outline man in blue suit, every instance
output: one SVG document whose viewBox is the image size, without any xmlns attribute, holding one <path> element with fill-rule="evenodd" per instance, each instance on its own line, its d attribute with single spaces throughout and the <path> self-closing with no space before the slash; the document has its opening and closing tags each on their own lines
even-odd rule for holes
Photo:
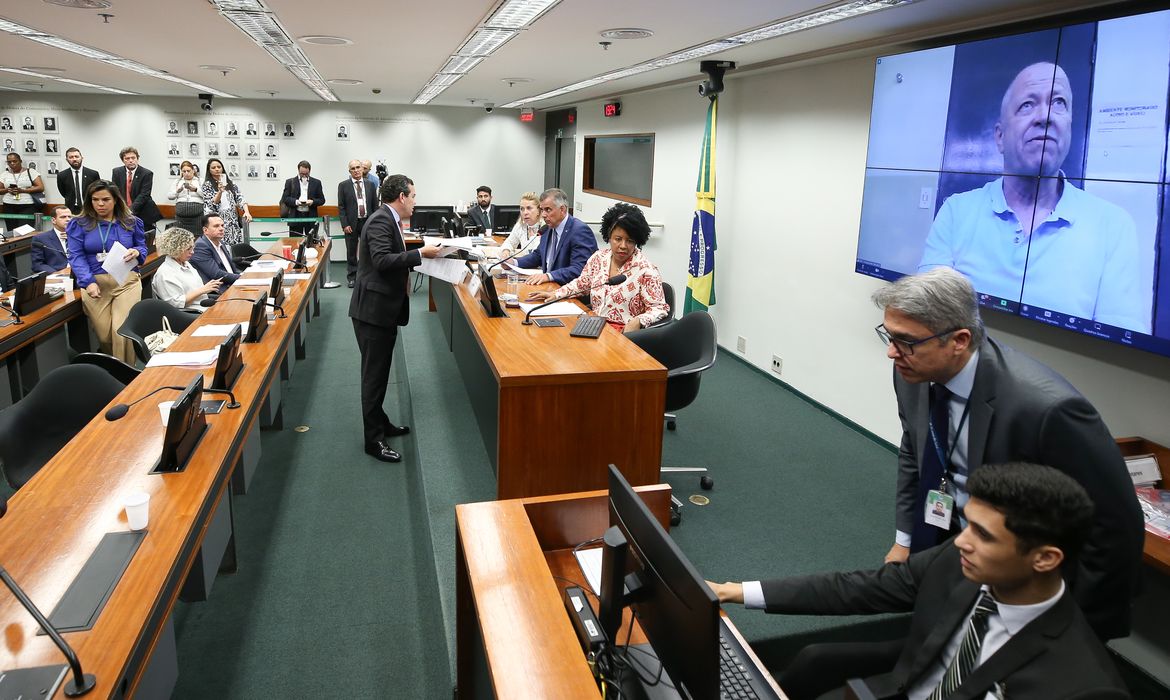
<svg viewBox="0 0 1170 700">
<path fill-rule="evenodd" d="M 63 205 L 53 207 L 51 223 L 53 228 L 34 236 L 31 248 L 31 255 L 32 271 L 54 273 L 69 266 L 65 247 L 66 235 L 66 228 L 73 215 L 69 208 Z"/>
<path fill-rule="evenodd" d="M 206 283 L 214 279 L 222 279 L 224 289 L 234 283 L 239 277 L 239 271 L 232 259 L 231 252 L 223 242 L 224 226 L 222 218 L 215 214 L 204 214 L 201 221 L 203 236 L 196 239 L 193 253 L 189 261 Z"/>
<path fill-rule="evenodd" d="M 516 266 L 526 268 L 540 268 L 543 272 L 525 279 L 527 284 L 540 284 L 551 281 L 562 285 L 578 277 L 586 261 L 598 248 L 594 232 L 582 221 L 568 215 L 568 198 L 565 192 L 558 188 L 551 188 L 541 194 L 540 209 L 547 225 L 542 231 L 539 245 L 537 250 L 515 260 Z"/>
</svg>

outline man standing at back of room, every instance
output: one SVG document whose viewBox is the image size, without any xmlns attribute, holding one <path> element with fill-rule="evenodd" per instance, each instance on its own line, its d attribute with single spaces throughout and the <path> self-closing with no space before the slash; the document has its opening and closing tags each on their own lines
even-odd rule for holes
<svg viewBox="0 0 1170 700">
<path fill-rule="evenodd" d="M 1093 406 L 1056 372 L 986 336 L 973 286 L 963 275 L 949 268 L 940 268 L 904 278 L 873 293 L 873 302 L 884 311 L 884 322 L 876 329 L 894 365 L 894 387 L 903 428 L 897 481 L 896 540 L 885 561 L 904 561 L 910 553 L 925 550 L 961 529 L 968 476 L 981 465 L 994 462 L 1027 461 L 1053 466 L 1079 481 L 1094 500 L 1096 512 L 1092 532 L 1069 583 L 1088 620 L 1102 639 L 1118 638 L 1129 633 L 1131 599 L 1139 578 L 1144 537 L 1143 519 L 1125 463 L 1114 440 Z M 948 518 L 927 517 L 927 502 L 941 498 L 948 502 Z"/>
<path fill-rule="evenodd" d="M 345 237 L 347 260 L 347 281 L 350 288 L 354 288 L 357 272 L 357 258 L 360 235 L 367 218 L 377 206 L 378 191 L 365 177 L 361 160 L 350 160 L 348 166 L 350 177 L 338 184 L 338 198 L 339 218 Z"/>
<path fill-rule="evenodd" d="M 298 176 L 286 180 L 281 201 L 296 218 L 318 217 L 318 208 L 326 202 L 321 181 L 310 176 L 311 166 L 307 160 L 302 160 L 298 165 Z M 289 222 L 290 236 L 303 236 L 316 231 L 317 222 Z"/>
<path fill-rule="evenodd" d="M 398 328 L 409 322 L 408 286 L 410 269 L 419 265 L 422 257 L 435 258 L 440 248 L 431 245 L 407 252 L 401 232 L 401 220 L 410 218 L 415 205 L 416 192 L 413 181 L 405 175 L 392 175 L 381 184 L 379 205 L 366 221 L 359 240 L 360 249 L 356 282 L 349 310 L 361 356 L 361 401 L 365 452 L 382 462 L 400 462 L 401 455 L 387 444 L 387 439 L 409 434 L 409 426 L 392 424 L 383 407 Z M 364 182 L 360 161 L 351 161 L 351 173 L 356 181 Z"/>
<path fill-rule="evenodd" d="M 523 268 L 539 268 L 543 272 L 526 278 L 526 284 L 541 284 L 551 281 L 561 285 L 579 277 L 585 262 L 598 248 L 594 233 L 584 222 L 568 214 L 568 198 L 565 192 L 557 187 L 542 192 L 539 204 L 541 213 L 546 223 L 537 250 L 515 260 L 515 266 Z"/>
<path fill-rule="evenodd" d="M 121 150 L 120 155 L 123 165 L 112 169 L 112 184 L 122 191 L 123 198 L 133 214 L 143 221 L 144 229 L 149 232 L 162 217 L 160 211 L 152 198 L 153 172 L 139 164 L 139 153 L 136 148 L 129 146 Z"/>
<path fill-rule="evenodd" d="M 67 206 L 73 215 L 80 214 L 86 192 L 90 184 L 101 178 L 97 171 L 90 168 L 83 167 L 83 156 L 79 149 L 74 146 L 66 150 L 66 159 L 70 167 L 59 172 L 57 176 L 57 183 L 58 189 Z"/>
</svg>

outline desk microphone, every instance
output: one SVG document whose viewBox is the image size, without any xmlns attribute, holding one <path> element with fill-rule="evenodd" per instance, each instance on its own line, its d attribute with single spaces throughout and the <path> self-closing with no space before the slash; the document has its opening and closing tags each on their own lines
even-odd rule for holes
<svg viewBox="0 0 1170 700">
<path fill-rule="evenodd" d="M 217 297 L 209 297 L 200 301 L 199 304 L 202 307 L 211 307 L 220 302 L 244 302 L 255 303 L 255 299 L 244 298 L 236 297 L 238 298 L 225 299 Z M 279 318 L 286 318 L 287 316 L 282 306 L 269 299 L 267 303 L 279 312 Z"/>
<path fill-rule="evenodd" d="M 24 323 L 21 318 L 19 314 L 14 310 L 10 306 L 11 302 L 9 302 L 9 305 L 0 305 L 0 308 L 10 314 L 13 319 L 12 325 L 21 325 Z"/>
<path fill-rule="evenodd" d="M 296 261 L 274 253 L 266 252 L 262 252 L 255 255 L 247 256 L 239 259 L 247 261 L 253 261 L 260 257 L 267 256 L 273 257 L 283 261 L 290 262 L 294 265 L 294 269 L 308 269 L 307 265 L 297 262 Z"/>
<path fill-rule="evenodd" d="M 534 236 L 518 250 L 509 256 L 494 263 L 487 268 L 486 273 L 490 273 L 493 268 L 518 256 L 525 251 L 532 242 L 539 240 L 541 234 L 539 233 L 535 236 Z"/>
<path fill-rule="evenodd" d="M 131 407 L 157 393 L 164 390 L 174 390 L 183 391 L 187 387 L 179 386 L 161 386 L 128 404 L 122 403 L 114 404 L 105 414 L 105 419 L 112 422 L 121 419 L 127 414 Z M 231 391 L 225 390 L 205 388 L 202 392 L 207 393 L 227 394 L 231 402 L 227 404 L 227 408 L 232 409 L 236 409 L 241 407 Z"/>
<path fill-rule="evenodd" d="M 523 325 L 531 325 L 530 316 L 536 311 L 552 304 L 585 294 L 593 290 L 603 286 L 610 286 L 619 285 L 625 282 L 627 278 L 623 273 L 609 278 L 602 283 L 593 285 L 586 289 L 566 297 L 550 300 L 536 306 L 527 313 L 523 321 Z"/>
</svg>

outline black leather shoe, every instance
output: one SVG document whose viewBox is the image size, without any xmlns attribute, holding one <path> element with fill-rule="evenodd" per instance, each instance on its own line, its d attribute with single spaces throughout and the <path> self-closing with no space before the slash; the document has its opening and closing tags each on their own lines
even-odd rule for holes
<svg viewBox="0 0 1170 700">
<path fill-rule="evenodd" d="M 387 438 L 404 436 L 410 433 L 410 429 L 409 426 L 396 426 L 392 424 L 387 424 L 384 432 Z"/>
<path fill-rule="evenodd" d="M 351 281 L 348 281 L 347 286 L 352 289 L 353 288 L 355 287 L 355 281 Z"/>
<path fill-rule="evenodd" d="M 379 460 L 385 462 L 396 463 L 401 461 L 401 455 L 384 443 L 380 442 L 366 444 L 365 452 Z"/>
</svg>

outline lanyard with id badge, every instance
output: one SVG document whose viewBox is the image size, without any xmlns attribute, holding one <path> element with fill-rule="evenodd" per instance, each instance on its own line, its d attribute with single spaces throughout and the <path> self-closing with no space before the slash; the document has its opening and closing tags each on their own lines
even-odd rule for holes
<svg viewBox="0 0 1170 700">
<path fill-rule="evenodd" d="M 937 489 L 933 489 L 927 492 L 924 505 L 924 518 L 926 523 L 948 531 L 950 530 L 954 511 L 954 497 L 947 493 L 947 484 L 946 473 L 950 470 L 951 459 L 957 446 L 964 425 L 968 415 L 970 404 L 968 400 L 965 405 L 955 435 L 955 440 L 944 454 L 935 431 L 934 421 L 928 421 L 929 434 L 934 449 L 943 467 L 943 474 Z"/>
<path fill-rule="evenodd" d="M 98 227 L 102 250 L 94 256 L 100 264 L 105 262 L 109 248 L 107 244 L 110 234 L 114 227 L 113 222 L 109 223 L 108 228 L 103 229 L 102 222 L 98 222 Z M 113 239 L 118 240 L 116 233 Z"/>
</svg>

